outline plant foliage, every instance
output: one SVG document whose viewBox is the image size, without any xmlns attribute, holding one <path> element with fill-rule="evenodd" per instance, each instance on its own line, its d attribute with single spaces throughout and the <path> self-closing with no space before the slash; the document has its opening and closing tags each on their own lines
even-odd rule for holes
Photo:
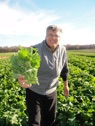
<svg viewBox="0 0 95 126">
<path fill-rule="evenodd" d="M 38 52 L 37 48 L 32 48 L 34 47 L 30 48 L 27 48 L 29 49 L 22 47 L 21 47 L 19 51 L 13 55 L 12 56 L 10 59 L 11 65 L 12 68 L 11 68 L 13 71 L 13 75 L 16 79 L 17 78 L 19 74 L 24 75 L 26 79 L 27 80 L 29 81 L 26 83 L 31 84 L 38 84 L 38 80 L 37 75 L 38 69 L 40 66 L 40 56 Z"/>
</svg>

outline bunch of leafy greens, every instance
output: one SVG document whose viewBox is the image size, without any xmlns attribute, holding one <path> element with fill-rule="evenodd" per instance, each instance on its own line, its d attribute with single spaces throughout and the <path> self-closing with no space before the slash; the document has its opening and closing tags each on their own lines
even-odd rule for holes
<svg viewBox="0 0 95 126">
<path fill-rule="evenodd" d="M 13 55 L 12 56 L 10 60 L 11 61 L 11 65 L 13 73 L 14 78 L 17 79 L 19 75 L 19 74 L 24 75 L 25 79 L 29 82 L 26 83 L 31 84 L 38 84 L 38 80 L 37 75 L 38 69 L 40 66 L 40 56 L 38 52 L 37 48 L 33 48 L 33 47 L 30 48 L 20 47 L 19 51 Z"/>
</svg>

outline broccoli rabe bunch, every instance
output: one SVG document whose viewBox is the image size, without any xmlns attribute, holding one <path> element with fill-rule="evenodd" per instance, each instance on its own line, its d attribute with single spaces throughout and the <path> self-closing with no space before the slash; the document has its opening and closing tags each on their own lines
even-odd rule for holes
<svg viewBox="0 0 95 126">
<path fill-rule="evenodd" d="M 29 48 L 21 47 L 19 51 L 13 55 L 12 56 L 10 59 L 11 63 L 12 71 L 13 71 L 13 75 L 15 78 L 16 80 L 19 74 L 24 75 L 26 80 L 28 80 L 28 82 L 26 83 L 31 84 L 38 84 L 38 80 L 37 75 L 38 69 L 40 66 L 40 56 L 38 52 L 37 48 L 32 48 L 34 47 Z"/>
</svg>

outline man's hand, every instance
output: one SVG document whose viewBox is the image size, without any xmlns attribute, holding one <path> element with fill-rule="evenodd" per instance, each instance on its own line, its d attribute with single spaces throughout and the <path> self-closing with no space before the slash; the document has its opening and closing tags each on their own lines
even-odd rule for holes
<svg viewBox="0 0 95 126">
<path fill-rule="evenodd" d="M 21 87 L 25 88 L 29 88 L 32 87 L 28 84 L 26 84 L 27 80 L 24 79 L 26 78 L 22 75 L 19 75 L 18 78 L 18 83 L 19 83 Z"/>
<path fill-rule="evenodd" d="M 64 84 L 64 94 L 66 97 L 70 94 L 69 93 L 68 81 L 65 81 Z"/>
</svg>

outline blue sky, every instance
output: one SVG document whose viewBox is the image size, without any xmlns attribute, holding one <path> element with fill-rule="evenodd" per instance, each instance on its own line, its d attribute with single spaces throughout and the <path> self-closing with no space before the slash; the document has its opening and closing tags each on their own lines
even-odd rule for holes
<svg viewBox="0 0 95 126">
<path fill-rule="evenodd" d="M 69 44 L 73 45 L 78 44 L 78 45 L 91 44 L 95 44 L 95 0 L 0 0 L 0 46 L 19 46 L 17 45 L 26 46 L 30 46 L 38 43 L 45 39 L 45 31 L 47 26 L 51 24 L 56 24 L 62 27 L 64 32 L 63 33 L 62 39 L 61 43 L 64 45 Z"/>
</svg>

